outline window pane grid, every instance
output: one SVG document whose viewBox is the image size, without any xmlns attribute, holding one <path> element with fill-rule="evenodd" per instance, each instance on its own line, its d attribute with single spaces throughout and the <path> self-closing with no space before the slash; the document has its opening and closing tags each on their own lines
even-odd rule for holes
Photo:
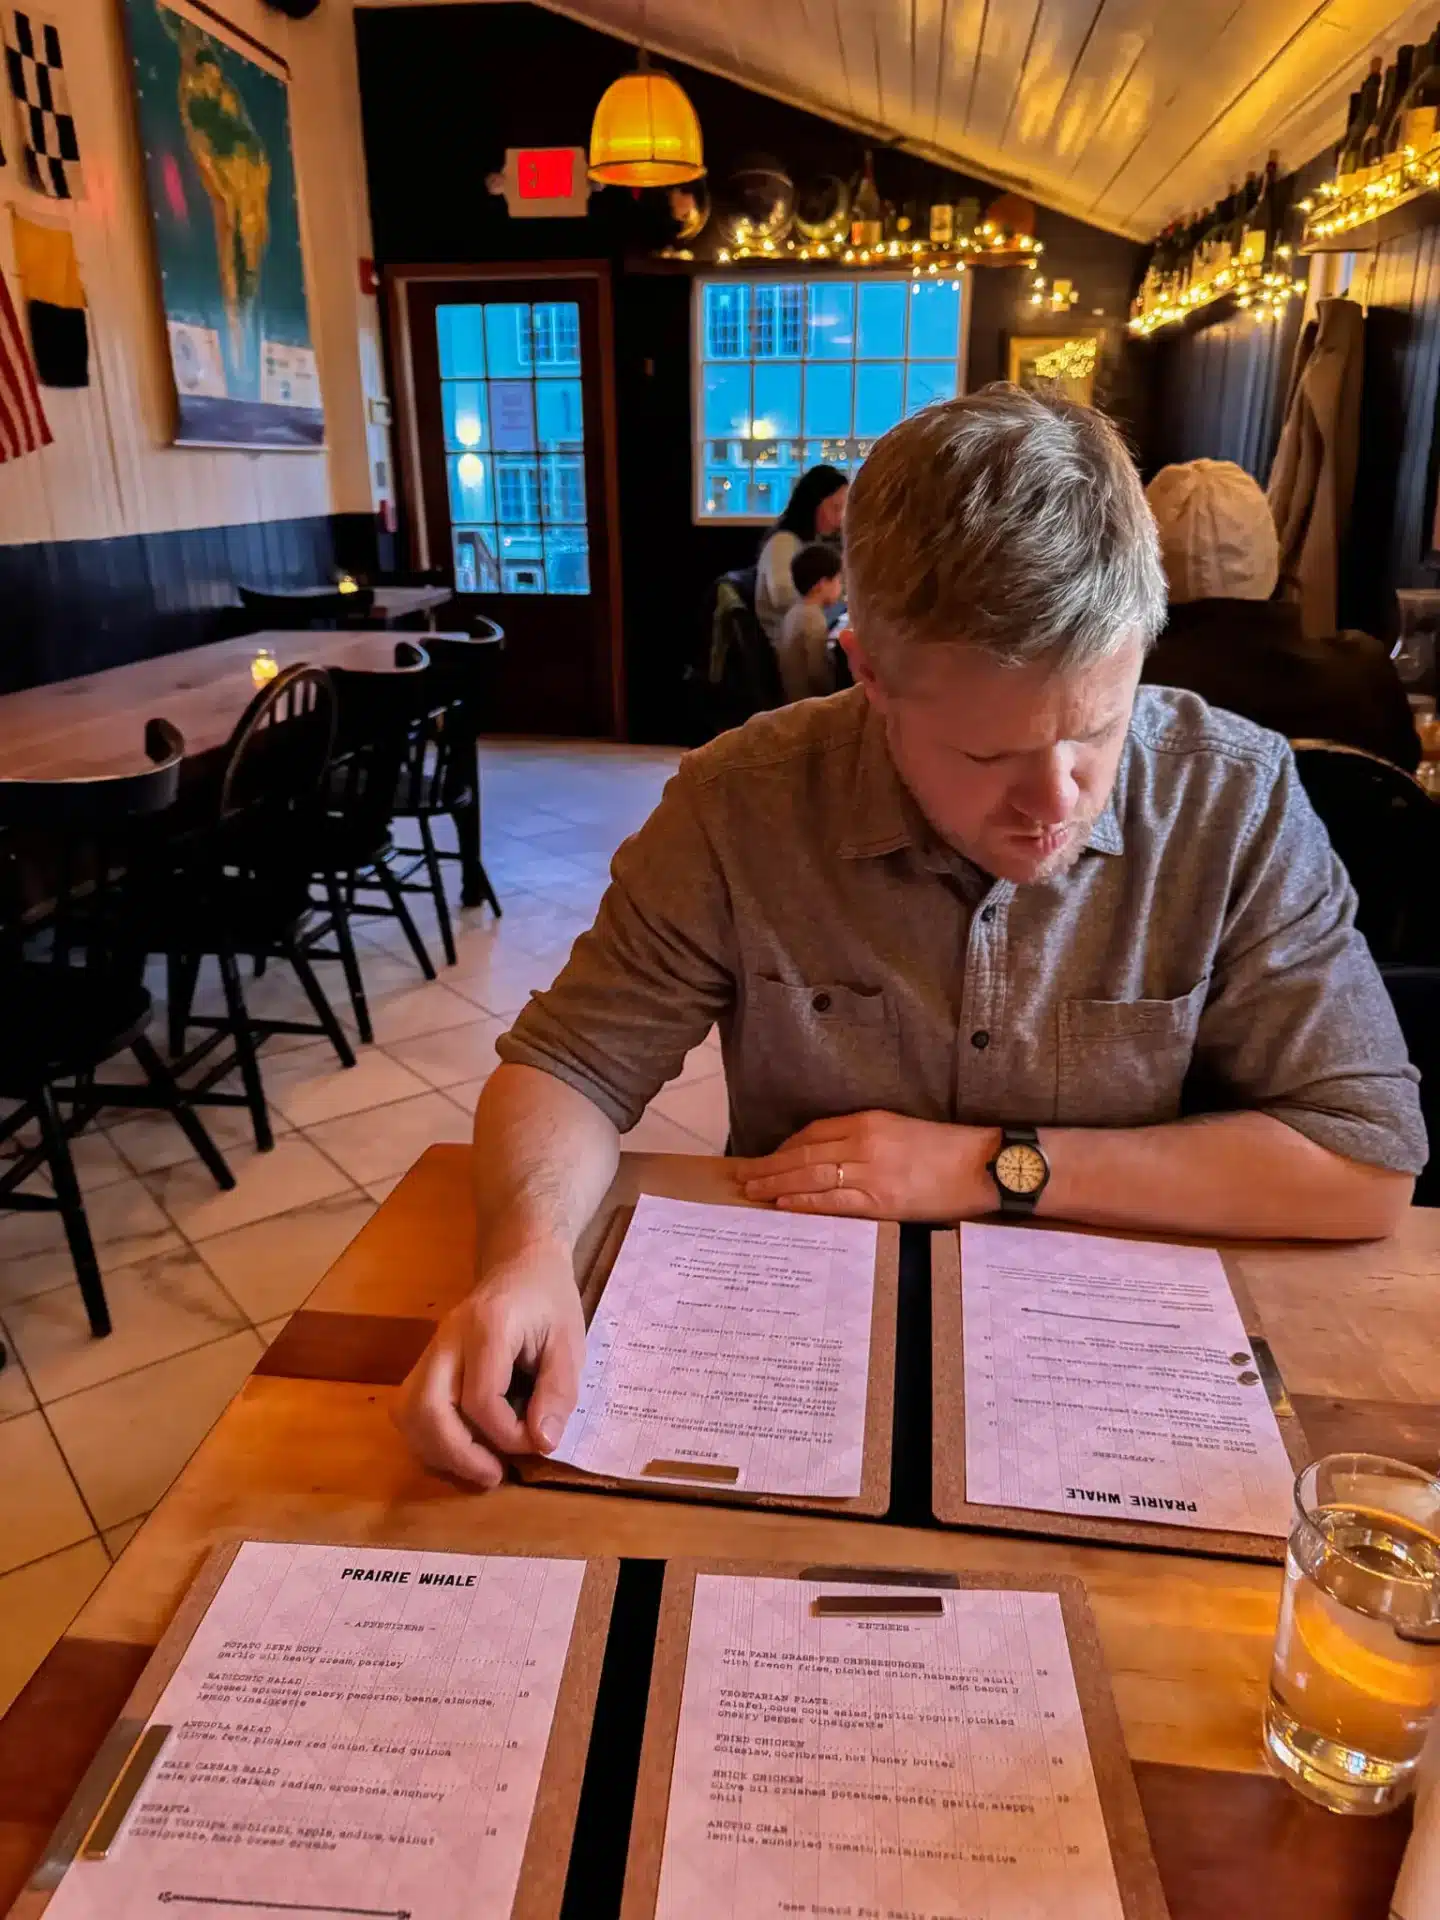
<svg viewBox="0 0 1440 1920">
<path fill-rule="evenodd" d="M 576 301 L 490 302 L 437 307 L 436 320 L 453 560 L 457 591 L 464 593 L 589 594 L 579 310 Z"/>
<path fill-rule="evenodd" d="M 799 473 L 821 460 L 853 473 L 879 437 L 904 416 L 961 391 L 961 282 L 876 276 L 853 280 L 729 279 L 697 283 L 698 421 L 693 453 L 699 514 L 703 517 L 769 518 L 779 514 Z"/>
</svg>

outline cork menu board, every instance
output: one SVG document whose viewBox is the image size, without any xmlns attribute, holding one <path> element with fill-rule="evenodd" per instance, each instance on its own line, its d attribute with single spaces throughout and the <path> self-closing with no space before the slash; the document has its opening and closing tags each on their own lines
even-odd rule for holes
<svg viewBox="0 0 1440 1920">
<path fill-rule="evenodd" d="M 1160 1920 L 1167 1912 L 1097 1635 L 1081 1583 L 1076 1579 L 672 1561 L 665 1574 L 620 1920 L 676 1920 L 701 1910 L 717 1920 L 827 1911 L 1064 1912 L 1069 1920 Z"/>
</svg>

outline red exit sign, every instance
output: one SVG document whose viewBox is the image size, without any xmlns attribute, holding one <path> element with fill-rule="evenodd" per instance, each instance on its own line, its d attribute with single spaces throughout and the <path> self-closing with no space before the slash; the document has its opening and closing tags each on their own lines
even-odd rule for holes
<svg viewBox="0 0 1440 1920">
<path fill-rule="evenodd" d="M 589 192 L 585 149 L 577 147 L 507 149 L 503 175 L 503 192 L 511 217 L 583 217 L 587 209 Z"/>
<path fill-rule="evenodd" d="M 573 194 L 576 168 L 576 150 L 566 148 L 517 150 L 516 171 L 520 197 L 526 200 L 568 198 Z"/>
</svg>

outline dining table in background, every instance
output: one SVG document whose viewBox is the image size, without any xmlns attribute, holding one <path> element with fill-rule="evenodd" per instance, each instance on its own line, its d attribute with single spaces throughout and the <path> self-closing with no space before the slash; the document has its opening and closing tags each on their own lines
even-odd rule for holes
<svg viewBox="0 0 1440 1920">
<path fill-rule="evenodd" d="M 252 667 L 258 655 L 269 654 L 280 669 L 301 663 L 360 672 L 394 672 L 398 635 L 375 629 L 346 631 L 260 631 L 0 697 L 0 777 L 44 780 L 109 777 L 144 770 L 144 726 L 153 717 L 171 721 L 184 736 L 187 762 L 222 748 L 258 688 Z M 411 644 L 423 647 L 424 636 L 417 634 Z"/>
<path fill-rule="evenodd" d="M 929 1518 L 928 1236 L 914 1227 L 902 1234 L 901 1331 L 918 1371 L 897 1392 L 894 1500 L 885 1521 L 656 1500 L 645 1495 L 508 1484 L 487 1495 L 426 1473 L 390 1420 L 396 1388 L 444 1314 L 473 1284 L 474 1227 L 468 1149 L 432 1146 L 277 1337 L 197 1453 L 0 1724 L 0 1913 L 19 1891 L 210 1548 L 241 1537 L 473 1552 L 620 1556 L 634 1593 L 658 1592 L 659 1561 L 680 1556 L 832 1567 L 1079 1575 L 1093 1609 L 1173 1920 L 1384 1919 L 1410 1814 L 1346 1820 L 1312 1806 L 1264 1770 L 1259 1732 L 1282 1579 L 1280 1567 L 1212 1557 L 937 1528 Z M 1272 1347 L 1314 1452 L 1354 1446 L 1398 1451 L 1432 1467 L 1439 1453 L 1440 1211 L 1413 1209 L 1392 1239 L 1364 1246 L 1227 1246 L 1264 1318 Z M 576 1256 L 583 1274 L 623 1208 L 643 1193 L 710 1202 L 739 1199 L 727 1161 L 628 1153 Z M 643 1607 L 612 1648 L 642 1700 L 647 1662 Z M 591 1756 L 608 1778 L 638 1760 L 638 1716 L 633 1716 L 636 1747 Z M 582 1909 L 599 1920 L 615 1909 L 597 1893 Z"/>
<path fill-rule="evenodd" d="M 452 587 L 437 585 L 380 584 L 367 590 L 371 596 L 367 617 L 372 621 L 394 626 L 404 621 L 424 616 L 433 628 L 435 613 L 452 602 L 455 596 Z M 290 589 L 266 589 L 267 597 L 276 600 L 332 599 L 337 591 L 336 584 L 330 584 Z"/>
<path fill-rule="evenodd" d="M 406 634 L 370 628 L 332 631 L 264 630 L 50 684 L 0 696 L 0 778 L 44 780 L 111 777 L 145 770 L 149 763 L 144 752 L 145 724 L 154 717 L 172 721 L 184 736 L 187 774 L 224 746 L 258 688 L 252 669 L 258 655 L 269 655 L 279 668 L 302 664 L 372 673 L 397 672 L 396 645 L 425 653 L 426 641 L 441 638 L 475 648 L 477 661 L 504 642 L 500 628 L 468 634 Z M 488 896 L 481 847 L 478 773 L 470 806 L 455 811 L 463 905 L 476 906 Z"/>
</svg>

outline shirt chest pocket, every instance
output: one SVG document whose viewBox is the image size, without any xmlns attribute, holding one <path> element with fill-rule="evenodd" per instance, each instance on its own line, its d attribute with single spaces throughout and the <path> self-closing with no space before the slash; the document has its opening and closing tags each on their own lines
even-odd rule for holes
<svg viewBox="0 0 1440 1920">
<path fill-rule="evenodd" d="M 768 977 L 752 977 L 746 985 L 744 1067 L 746 1081 L 776 1113 L 787 1133 L 812 1120 L 873 1108 L 895 1109 L 899 1101 L 898 1023 L 892 999 L 882 990 L 823 983 L 799 985 Z"/>
<path fill-rule="evenodd" d="M 1204 980 L 1186 994 L 1172 1000 L 1071 1000 L 1060 1003 L 1059 1022 L 1057 1123 L 1061 1125 L 1134 1126 L 1170 1122 L 1180 1115 L 1182 1090 L 1190 1065 L 1210 982 Z"/>
</svg>

